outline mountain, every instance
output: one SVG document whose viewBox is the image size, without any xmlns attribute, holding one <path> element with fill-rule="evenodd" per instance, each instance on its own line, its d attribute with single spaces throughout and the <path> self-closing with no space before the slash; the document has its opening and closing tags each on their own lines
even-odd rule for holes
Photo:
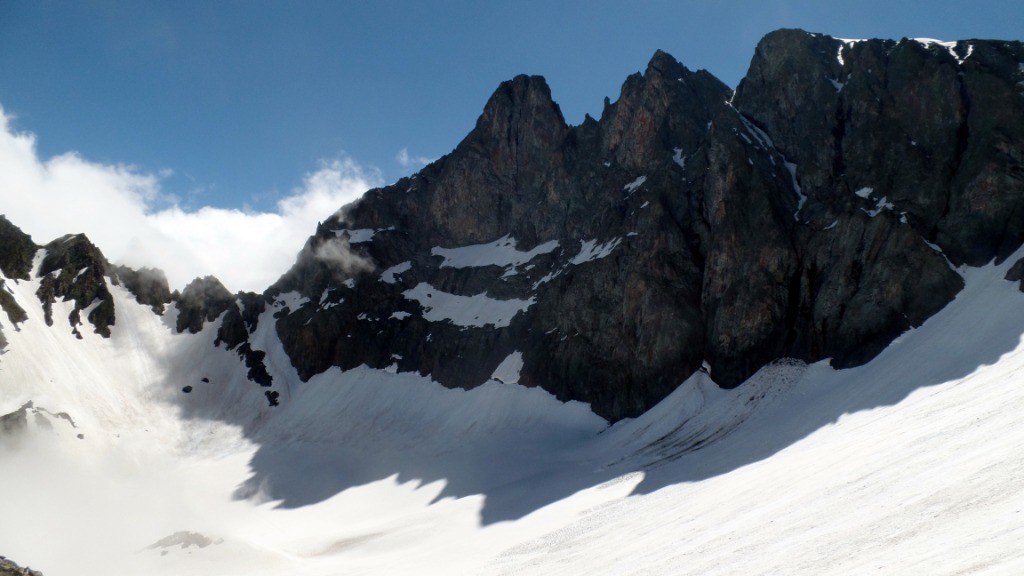
<svg viewBox="0 0 1024 576">
<path fill-rule="evenodd" d="M 1024 241 L 1021 225 L 1024 104 L 1020 96 L 1021 44 L 1000 42 L 847 41 L 783 29 L 760 42 L 749 72 L 735 93 L 705 71 L 692 72 L 661 51 L 642 73 L 627 78 L 617 103 L 607 103 L 600 119 L 568 127 L 542 78 L 521 76 L 503 84 L 489 100 L 475 128 L 453 151 L 413 177 L 371 192 L 320 225 L 293 268 L 267 292 L 272 299 L 288 293 L 302 299 L 277 320 L 277 331 L 302 379 L 331 367 L 387 366 L 428 375 L 447 386 L 471 388 L 484 382 L 507 360 L 515 357 L 520 384 L 543 387 L 562 400 L 582 400 L 610 421 L 642 414 L 706 362 L 716 383 L 735 387 L 767 363 L 783 356 L 813 362 L 829 357 L 837 368 L 860 365 L 947 304 L 964 285 L 953 267 L 1004 258 Z"/>
<path fill-rule="evenodd" d="M 550 571 L 559 561 L 606 558 L 586 571 L 611 571 L 637 555 L 653 572 L 681 572 L 672 528 L 691 535 L 686 548 L 704 562 L 731 556 L 749 572 L 780 560 L 706 541 L 736 514 L 779 517 L 779 528 L 749 518 L 762 535 L 734 525 L 754 550 L 774 552 L 810 519 L 765 505 L 769 495 L 816 516 L 829 508 L 779 491 L 793 485 L 841 512 L 844 524 L 813 540 L 821 548 L 845 539 L 883 547 L 859 531 L 892 525 L 886 513 L 858 519 L 857 509 L 917 501 L 903 535 L 916 556 L 871 555 L 909 570 L 929 570 L 914 559 L 962 506 L 1000 514 L 1014 505 L 1005 481 L 1021 462 L 1005 450 L 1023 435 L 997 408 L 1024 404 L 1024 397 L 1000 391 L 1020 362 L 1024 255 L 1024 45 L 1005 41 L 847 40 L 783 29 L 759 42 L 746 77 L 734 91 L 705 71 L 691 71 L 663 51 L 626 81 L 617 100 L 578 126 L 567 125 L 543 77 L 520 75 L 497 88 L 472 131 L 451 153 L 391 186 L 375 189 L 321 221 L 289 270 L 263 293 L 233 293 L 212 275 L 172 292 L 162 272 L 114 265 L 83 235 L 67 235 L 41 246 L 0 216 L 0 456 L 25 475 L 0 482 L 0 490 L 54 497 L 59 507 L 17 506 L 18 521 L 52 528 L 66 507 L 92 511 L 70 495 L 80 491 L 124 514 L 77 546 L 76 522 L 56 532 L 65 560 L 14 556 L 44 570 L 71 566 L 67 550 L 87 558 L 117 548 L 102 532 L 122 535 L 137 553 L 121 569 L 151 574 L 166 555 L 166 573 L 193 570 L 188 554 L 241 573 L 336 573 L 340 564 L 358 572 L 398 549 L 408 571 L 431 557 L 449 572 Z M 288 534 L 246 532 L 265 501 L 275 501 Z M 1001 546 L 1020 529 L 975 514 L 965 521 Z M 616 532 L 656 532 L 653 556 L 635 541 L 614 555 Z M 953 434 L 965 440 L 949 450 L 948 486 L 922 445 L 938 453 Z M 31 554 L 41 548 L 13 530 L 0 530 L 0 543 Z M 803 572 L 819 572 L 827 555 L 802 549 Z M 983 560 L 1005 568 L 1022 558 L 991 553 Z M 992 490 L 990 501 L 971 500 L 972 481 Z M 822 484 L 784 479 L 804 469 L 820 476 Z M 178 526 L 160 518 L 185 518 L 206 527 Z M 988 440 L 1000 449 L 980 457 L 974 452 Z M 440 548 L 437 557 L 419 550 L 419 541 Z M 868 566 L 845 559 L 849 572 Z M 477 549 L 460 561 L 461 545 Z"/>
</svg>

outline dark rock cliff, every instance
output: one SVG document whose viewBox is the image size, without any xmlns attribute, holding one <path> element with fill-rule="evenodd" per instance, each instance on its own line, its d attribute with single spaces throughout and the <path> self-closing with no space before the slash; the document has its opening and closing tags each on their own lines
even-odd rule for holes
<svg viewBox="0 0 1024 576">
<path fill-rule="evenodd" d="M 734 387 L 766 363 L 784 356 L 851 367 L 869 360 L 904 330 L 918 325 L 949 302 L 964 285 L 954 266 L 1005 258 L 1024 241 L 1022 155 L 1024 55 L 1018 42 L 968 41 L 951 45 L 905 40 L 848 42 L 800 31 L 782 29 L 759 43 L 748 74 L 735 93 L 705 71 L 692 72 L 661 51 L 655 54 L 644 73 L 628 77 L 616 102 L 606 102 L 600 121 L 587 117 L 580 126 L 567 126 L 542 77 L 520 76 L 498 87 L 473 130 L 454 151 L 412 177 L 373 191 L 320 225 L 292 269 L 266 293 L 278 305 L 277 332 L 301 377 L 362 364 L 421 372 L 449 386 L 470 388 L 483 383 L 512 352 L 521 353 L 520 384 L 542 386 L 564 400 L 580 399 L 611 420 L 637 415 L 655 404 L 705 361 L 718 384 Z M 460 311 L 480 308 L 494 313 L 465 319 Z"/>
<path fill-rule="evenodd" d="M 0 270 L 6 278 L 28 280 L 31 272 L 33 258 L 38 247 L 29 236 L 8 220 L 4 215 L 0 215 L 0 244 L 3 248 L 0 252 Z"/>
<path fill-rule="evenodd" d="M 5 281 L 29 280 L 30 276 L 33 258 L 38 246 L 32 241 L 30 236 L 26 234 L 4 216 L 0 215 L 0 261 L 0 271 L 6 279 L 0 279 L 0 308 L 6 315 L 10 323 L 15 326 L 27 319 L 26 312 L 17 303 L 5 286 Z M 0 328 L 0 350 L 6 345 L 6 340 Z"/>
</svg>

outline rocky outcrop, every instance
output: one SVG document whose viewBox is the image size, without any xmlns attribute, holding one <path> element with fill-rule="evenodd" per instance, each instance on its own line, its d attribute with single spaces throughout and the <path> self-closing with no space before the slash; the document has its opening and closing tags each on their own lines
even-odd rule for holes
<svg viewBox="0 0 1024 576">
<path fill-rule="evenodd" d="M 3 248 L 0 252 L 0 272 L 9 279 L 20 279 L 29 280 L 33 258 L 38 248 L 29 235 L 25 234 L 22 230 L 10 222 L 4 215 L 0 215 L 0 244 Z"/>
<path fill-rule="evenodd" d="M 74 303 L 68 318 L 73 333 L 81 337 L 78 327 L 82 325 L 81 312 L 86 311 L 88 322 L 93 325 L 95 334 L 110 337 L 110 327 L 115 323 L 115 309 L 113 299 L 105 280 L 109 265 L 100 251 L 82 234 L 64 236 L 44 246 L 45 252 L 38 273 L 41 282 L 37 294 L 43 306 L 46 324 L 53 326 L 53 305 L 58 298 Z"/>
<path fill-rule="evenodd" d="M 213 322 L 224 312 L 235 306 L 235 298 L 215 276 L 207 276 L 202 278 L 197 278 L 190 282 L 175 299 L 178 312 L 176 323 L 176 332 L 198 333 L 206 322 Z"/>
<path fill-rule="evenodd" d="M 150 306 L 155 313 L 163 315 L 166 305 L 172 301 L 172 296 L 166 275 L 162 270 L 151 268 L 132 269 L 126 266 L 111 266 L 110 273 L 112 280 L 115 285 L 121 284 L 134 295 L 137 302 L 141 304 Z"/>
<path fill-rule="evenodd" d="M 628 77 L 616 102 L 607 101 L 601 117 L 568 127 L 542 78 L 521 76 L 499 86 L 474 128 L 455 150 L 412 177 L 374 191 L 319 225 L 292 269 L 267 292 L 285 349 L 303 379 L 335 366 L 368 366 L 424 373 L 447 385 L 470 388 L 483 382 L 513 352 L 522 355 L 519 383 L 544 387 L 562 399 L 588 401 L 599 415 L 614 420 L 642 413 L 705 363 L 717 383 L 734 387 L 768 362 L 784 356 L 813 361 L 829 358 L 838 368 L 867 362 L 898 335 L 941 309 L 964 285 L 954 266 L 1004 257 L 1021 244 L 1021 152 L 1020 45 L 1012 43 L 973 41 L 950 45 L 904 40 L 851 42 L 785 29 L 763 39 L 736 94 L 705 71 L 692 72 L 663 52 L 656 53 L 644 72 Z"/>
<path fill-rule="evenodd" d="M 266 309 L 266 300 L 263 295 L 250 292 L 241 292 L 236 295 L 237 305 L 228 308 L 219 328 L 215 345 L 223 344 L 230 350 L 248 341 L 249 337 L 256 329 L 258 325 L 259 317 Z"/>
<path fill-rule="evenodd" d="M 33 258 L 38 248 L 31 238 L 14 225 L 4 216 L 0 214 L 0 248 L 0 271 L 7 280 L 0 278 L 0 309 L 5 313 L 10 324 L 16 326 L 27 319 L 27 315 L 24 309 L 18 305 L 14 298 L 5 286 L 6 281 L 28 280 L 30 276 Z M 0 350 L 6 346 L 6 339 L 0 326 Z"/>
<path fill-rule="evenodd" d="M 180 333 L 186 331 L 194 334 L 202 330 L 205 323 L 220 319 L 214 346 L 223 344 L 229 350 L 234 349 L 247 368 L 247 379 L 264 387 L 272 387 L 273 381 L 264 361 L 266 352 L 251 348 L 249 337 L 257 329 L 259 317 L 267 308 L 264 296 L 253 293 L 231 294 L 213 275 L 193 280 L 175 299 L 178 312 L 175 329 Z M 272 405 L 277 405 L 277 391 L 266 391 L 268 402 Z"/>
<path fill-rule="evenodd" d="M 42 576 L 41 572 L 33 570 L 28 567 L 22 567 L 13 561 L 1 556 L 0 557 L 0 576 Z"/>
</svg>

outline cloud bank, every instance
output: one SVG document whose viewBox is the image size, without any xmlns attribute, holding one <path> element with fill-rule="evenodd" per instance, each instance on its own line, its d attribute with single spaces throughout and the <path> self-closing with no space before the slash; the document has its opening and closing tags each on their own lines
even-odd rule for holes
<svg viewBox="0 0 1024 576">
<path fill-rule="evenodd" d="M 372 187 L 381 185 L 380 173 L 362 167 L 347 157 L 324 162 L 270 212 L 204 207 L 194 210 L 183 209 L 159 188 L 162 175 L 145 174 L 129 166 L 103 164 L 87 161 L 72 151 L 46 160 L 38 156 L 34 134 L 17 132 L 11 127 L 10 119 L 0 106 L 0 212 L 30 235 L 37 244 L 44 244 L 64 234 L 84 232 L 110 261 L 136 267 L 157 267 L 165 270 L 172 288 L 181 288 L 196 276 L 215 275 L 232 291 L 243 290 L 262 291 L 286 271 L 317 224 Z"/>
</svg>

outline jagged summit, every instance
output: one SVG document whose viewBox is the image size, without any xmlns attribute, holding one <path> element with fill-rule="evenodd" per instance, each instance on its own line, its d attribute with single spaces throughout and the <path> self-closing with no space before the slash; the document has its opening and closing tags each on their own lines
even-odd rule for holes
<svg viewBox="0 0 1024 576">
<path fill-rule="evenodd" d="M 480 145 L 491 148 L 496 155 L 527 162 L 532 155 L 543 155 L 561 143 L 568 129 L 559 106 L 552 100 L 550 88 L 542 76 L 519 75 L 511 80 L 502 83 L 488 100 L 474 130 L 467 138 Z"/>
<path fill-rule="evenodd" d="M 916 41 L 846 41 L 796 30 L 781 30 L 764 37 L 736 93 L 705 71 L 692 72 L 662 50 L 655 53 L 645 71 L 628 77 L 616 102 L 607 102 L 600 119 L 567 127 L 542 78 L 521 76 L 502 84 L 486 105 L 475 130 L 451 153 L 415 177 L 372 192 L 318 232 L 315 242 L 328 242 L 342 230 L 372 231 L 365 241 L 350 242 L 351 251 L 375 265 L 377 273 L 353 273 L 354 287 L 288 283 L 313 303 L 335 292 L 344 303 L 323 313 L 335 318 L 359 316 L 361 298 L 410 316 L 402 321 L 363 319 L 379 337 L 368 356 L 352 348 L 316 346 L 323 352 L 309 352 L 317 310 L 312 307 L 279 319 L 279 331 L 301 374 L 314 374 L 330 365 L 388 364 L 387 348 L 403 358 L 398 369 L 413 369 L 453 386 L 472 387 L 508 354 L 523 354 L 521 382 L 545 387 L 564 399 L 582 399 L 611 420 L 643 411 L 706 360 L 720 385 L 735 386 L 771 359 L 788 356 L 812 361 L 830 356 L 838 367 L 869 360 L 898 334 L 940 309 L 963 285 L 946 261 L 978 263 L 1020 245 L 1013 222 L 1014 182 L 1006 199 L 958 216 L 957 192 L 982 165 L 966 160 L 990 147 L 983 136 L 967 139 L 971 123 L 992 115 L 1021 117 L 1017 101 L 998 110 L 962 104 L 983 58 L 1014 50 L 971 43 L 949 46 Z M 412 295 L 425 286 L 456 298 L 486 297 L 495 302 L 527 302 L 507 326 L 458 326 Z M 436 255 L 502 243 L 521 253 L 557 244 L 522 266 L 501 265 L 505 258 L 458 267 Z M 312 259 L 300 277 L 326 279 L 331 267 Z M 397 268 L 404 270 L 392 283 L 379 281 L 364 289 L 364 279 Z M 1001 160 L 1006 170 L 982 179 L 1014 178 L 1016 168 Z M 1015 72 L 1003 64 L 1005 86 L 1015 85 Z M 337 333 L 362 333 L 361 323 Z"/>
</svg>

